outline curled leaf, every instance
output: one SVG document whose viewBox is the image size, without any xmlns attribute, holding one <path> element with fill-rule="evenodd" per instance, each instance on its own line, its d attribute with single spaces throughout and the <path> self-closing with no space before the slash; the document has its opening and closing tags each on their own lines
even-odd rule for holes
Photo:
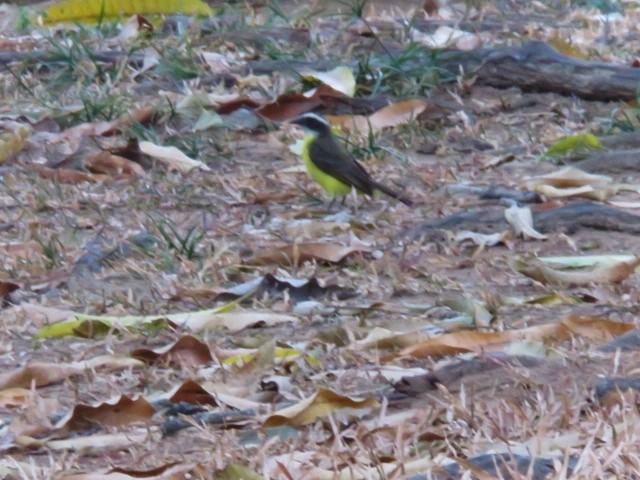
<svg viewBox="0 0 640 480">
<path fill-rule="evenodd" d="M 558 270 L 550 267 L 538 260 L 534 259 L 516 259 L 511 262 L 511 266 L 513 270 L 544 284 L 561 285 L 584 286 L 592 284 L 601 284 L 620 283 L 630 276 L 640 264 L 640 257 L 637 257 L 628 262 L 617 262 L 596 266 L 589 270 Z"/>
<path fill-rule="evenodd" d="M 345 66 L 339 66 L 328 72 L 309 71 L 302 74 L 303 79 L 316 81 L 324 84 L 339 92 L 351 97 L 355 94 L 356 86 L 356 81 L 350 68 Z"/>
<path fill-rule="evenodd" d="M 378 401 L 372 398 L 360 399 L 348 397 L 327 389 L 320 389 L 318 392 L 294 405 L 280 410 L 269 416 L 263 423 L 263 427 L 273 427 L 285 425 L 299 426 L 312 423 L 317 419 L 338 410 L 345 409 L 357 409 L 374 408 L 380 405 Z"/>
</svg>

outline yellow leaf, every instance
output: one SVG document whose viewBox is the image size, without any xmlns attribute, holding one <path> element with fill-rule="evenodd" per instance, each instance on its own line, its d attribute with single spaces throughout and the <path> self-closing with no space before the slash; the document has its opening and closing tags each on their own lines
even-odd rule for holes
<svg viewBox="0 0 640 480">
<path fill-rule="evenodd" d="M 22 307 L 28 314 L 43 315 L 50 320 L 51 324 L 45 326 L 36 334 L 36 338 L 57 338 L 67 336 L 80 336 L 86 338 L 91 338 L 108 333 L 113 330 L 121 330 L 140 329 L 155 330 L 166 327 L 169 323 L 187 328 L 192 331 L 209 330 L 227 328 L 232 331 L 237 331 L 252 325 L 261 324 L 271 325 L 284 322 L 297 322 L 297 317 L 268 312 L 254 311 L 242 312 L 231 314 L 237 305 L 254 293 L 255 289 L 234 300 L 213 309 L 164 315 L 132 316 L 107 316 L 87 315 L 70 311 L 30 304 L 23 304 Z"/>
<path fill-rule="evenodd" d="M 309 398 L 303 400 L 296 404 L 278 411 L 268 417 L 263 424 L 264 427 L 273 427 L 285 425 L 295 426 L 304 425 L 312 423 L 317 419 L 327 415 L 337 410 L 346 409 L 354 409 L 373 408 L 380 405 L 374 398 L 359 399 L 351 398 L 337 393 L 327 389 L 321 389 Z"/>
<path fill-rule="evenodd" d="M 322 83 L 330 87 L 339 92 L 351 97 L 355 94 L 356 88 L 356 81 L 350 68 L 345 66 L 339 66 L 328 72 L 322 72 L 314 71 L 304 72 L 302 76 L 303 80 L 318 82 Z"/>
<path fill-rule="evenodd" d="M 262 480 L 264 477 L 258 474 L 246 467 L 238 463 L 233 463 L 228 465 L 222 470 L 216 472 L 215 477 L 220 480 Z"/>
<path fill-rule="evenodd" d="M 31 132 L 31 127 L 14 122 L 8 122 L 3 125 L 0 125 L 0 164 L 4 162 L 22 150 Z"/>
<path fill-rule="evenodd" d="M 45 10 L 45 23 L 53 23 L 74 20 L 96 20 L 102 17 L 111 17 L 126 16 L 136 14 L 165 14 L 182 13 L 198 15 L 210 15 L 214 13 L 208 5 L 200 0 L 64 0 L 51 6 Z"/>
<path fill-rule="evenodd" d="M 579 150 L 592 149 L 599 149 L 603 147 L 599 139 L 595 135 L 589 134 L 579 134 L 565 137 L 561 139 L 549 147 L 546 152 L 546 155 L 558 155 L 565 154 Z"/>
</svg>

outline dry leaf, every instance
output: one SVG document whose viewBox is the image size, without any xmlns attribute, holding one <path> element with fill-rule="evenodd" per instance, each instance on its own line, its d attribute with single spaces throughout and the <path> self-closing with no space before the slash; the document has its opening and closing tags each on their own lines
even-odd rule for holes
<svg viewBox="0 0 640 480">
<path fill-rule="evenodd" d="M 67 364 L 51 363 L 33 362 L 15 370 L 0 374 L 0 389 L 4 389 L 18 387 L 29 388 L 33 385 L 40 387 L 56 383 L 70 377 L 85 372 L 83 367 Z"/>
<path fill-rule="evenodd" d="M 46 449 L 54 451 L 79 451 L 86 455 L 96 454 L 97 455 L 104 455 L 104 451 L 116 451 L 124 449 L 134 445 L 138 446 L 149 442 L 153 443 L 162 441 L 162 433 L 159 428 L 151 427 L 145 427 L 145 428 L 116 433 L 103 433 L 86 436 L 75 436 L 67 439 L 57 440 L 47 440 L 43 441 L 27 438 L 20 438 L 23 447 L 28 448 L 42 447 L 46 445 Z"/>
<path fill-rule="evenodd" d="M 479 47 L 481 43 L 480 37 L 472 33 L 467 32 L 444 25 L 441 25 L 434 33 L 430 34 L 424 33 L 414 28 L 411 29 L 411 35 L 414 41 L 419 42 L 430 48 L 445 48 L 453 45 L 462 50 L 470 50 Z"/>
<path fill-rule="evenodd" d="M 149 363 L 162 364 L 173 364 L 188 368 L 202 365 L 206 365 L 213 362 L 213 358 L 207 345 L 194 337 L 189 335 L 185 335 L 172 344 L 160 349 L 152 350 L 141 348 L 135 350 L 131 352 L 131 356 Z"/>
<path fill-rule="evenodd" d="M 320 82 L 345 95 L 351 97 L 355 94 L 356 88 L 356 81 L 350 68 L 345 66 L 339 66 L 327 72 L 311 71 L 301 72 L 302 77 L 306 80 L 311 79 Z"/>
<path fill-rule="evenodd" d="M 96 473 L 98 472 L 66 475 L 59 478 L 62 480 L 136 480 L 140 479 L 145 480 L 199 480 L 207 477 L 201 467 L 195 464 L 177 463 L 179 464 L 171 464 L 150 470 L 145 471 L 115 468 L 105 473 Z"/>
<path fill-rule="evenodd" d="M 130 17 L 122 26 L 121 31 L 117 38 L 124 43 L 128 43 L 132 40 L 135 40 L 141 33 L 144 34 L 152 33 L 154 29 L 151 22 L 141 15 L 135 14 Z"/>
<path fill-rule="evenodd" d="M 12 298 L 12 293 L 20 289 L 19 285 L 13 282 L 7 281 L 0 281 L 0 308 L 7 306 L 11 302 Z"/>
<path fill-rule="evenodd" d="M 104 428 L 120 428 L 136 424 L 148 422 L 157 411 L 148 401 L 141 396 L 134 400 L 123 394 L 116 400 L 89 405 L 78 404 L 64 417 L 55 425 L 57 432 L 62 433 L 78 432 L 98 426 Z"/>
<path fill-rule="evenodd" d="M 640 186 L 623 184 L 614 184 L 610 177 L 602 175 L 590 174 L 574 167 L 568 167 L 559 171 L 546 175 L 526 179 L 523 183 L 524 188 L 534 191 L 551 198 L 568 198 L 575 197 L 586 198 L 601 201 L 608 199 L 612 197 L 621 191 L 630 191 L 637 192 L 640 190 Z"/>
<path fill-rule="evenodd" d="M 519 207 L 514 203 L 513 205 L 505 210 L 504 214 L 507 221 L 512 227 L 516 236 L 521 236 L 524 238 L 545 239 L 548 237 L 534 229 L 533 222 L 533 218 L 531 210 L 529 207 Z"/>
<path fill-rule="evenodd" d="M 326 116 L 327 120 L 334 126 L 339 126 L 348 131 L 353 131 L 367 137 L 370 131 L 375 133 L 385 128 L 393 127 L 405 124 L 413 120 L 428 108 L 429 102 L 424 99 L 413 99 L 404 101 L 389 105 L 368 116 Z"/>
<path fill-rule="evenodd" d="M 570 339 L 572 335 L 601 339 L 622 334 L 634 328 L 632 324 L 611 321 L 604 318 L 568 315 L 559 323 L 537 325 L 532 327 L 516 330 L 507 330 L 499 332 L 460 331 L 441 335 L 418 343 L 404 349 L 397 355 L 389 358 L 409 356 L 416 358 L 436 357 L 471 352 L 479 352 L 500 350 L 508 344 L 515 342 L 560 342 Z"/>
<path fill-rule="evenodd" d="M 415 344 L 428 336 L 420 331 L 398 332 L 391 331 L 380 327 L 375 327 L 369 332 L 365 338 L 355 341 L 350 344 L 351 348 L 363 350 L 373 348 L 383 349 L 404 348 Z"/>
<path fill-rule="evenodd" d="M 590 270 L 560 270 L 554 269 L 535 259 L 531 258 L 529 259 L 515 259 L 511 261 L 511 267 L 516 271 L 544 284 L 572 286 L 585 286 L 593 284 L 599 284 L 620 283 L 630 276 L 640 264 L 640 257 L 628 262 L 619 262 L 596 266 Z"/>
<path fill-rule="evenodd" d="M 62 169 L 55 169 L 42 166 L 33 165 L 29 167 L 40 175 L 39 176 L 45 179 L 49 179 L 59 183 L 72 184 L 78 184 L 86 182 L 93 183 L 103 181 L 107 177 L 94 174 L 85 173 L 80 171 L 61 168 Z"/>
<path fill-rule="evenodd" d="M 344 409 L 366 409 L 378 407 L 379 403 L 374 398 L 362 399 L 355 399 L 337 393 L 327 389 L 320 389 L 318 392 L 294 405 L 280 410 L 267 417 L 263 424 L 265 428 L 285 425 L 298 426 L 312 423 L 317 419 Z"/>
<path fill-rule="evenodd" d="M 302 94 L 282 94 L 273 102 L 265 105 L 256 109 L 255 113 L 268 120 L 280 122 L 294 119 L 302 114 L 319 108 L 327 98 L 345 98 L 344 94 L 335 90 L 326 85 L 322 85 L 315 90 L 311 96 L 307 96 Z"/>
<path fill-rule="evenodd" d="M 176 323 L 185 327 L 194 332 L 206 330 L 217 330 L 225 328 L 233 332 L 253 327 L 266 326 L 271 326 L 286 322 L 298 323 L 298 318 L 290 315 L 261 311 L 248 311 L 244 312 L 215 313 L 208 315 L 185 315 L 185 319 L 183 322 L 177 321 Z"/>
<path fill-rule="evenodd" d="M 138 164 L 120 156 L 112 154 L 109 152 L 103 151 L 87 156 L 84 162 L 85 168 L 92 173 L 103 174 L 116 177 L 123 175 L 130 176 L 144 176 L 146 171 Z"/>
<path fill-rule="evenodd" d="M 572 333 L 588 338 L 595 341 L 605 341 L 623 334 L 636 328 L 633 324 L 612 321 L 602 317 L 581 316 L 571 314 L 564 317 L 562 321 L 564 325 L 568 327 Z"/>
<path fill-rule="evenodd" d="M 184 173 L 188 173 L 195 169 L 210 171 L 210 168 L 202 162 L 190 158 L 174 146 L 168 147 L 159 146 L 147 141 L 143 141 L 139 143 L 139 148 L 143 153 L 166 163 L 171 171 L 176 171 Z"/>
<path fill-rule="evenodd" d="M 0 256 L 5 257 L 28 260 L 34 260 L 41 257 L 43 254 L 43 246 L 39 243 L 33 240 L 25 242 L 16 242 L 0 244 Z"/>
<path fill-rule="evenodd" d="M 36 393 L 26 388 L 8 388 L 0 391 L 0 408 L 25 407 L 31 400 Z"/>
<path fill-rule="evenodd" d="M 23 149 L 32 130 L 28 125 L 24 125 L 16 122 L 0 122 L 0 165 L 17 154 Z"/>
<path fill-rule="evenodd" d="M 199 384 L 192 380 L 188 380 L 170 393 L 169 400 L 173 403 L 177 403 L 184 402 L 195 405 L 209 405 L 215 407 L 219 406 L 219 405 L 214 396 Z"/>
<path fill-rule="evenodd" d="M 470 241 L 479 246 L 494 246 L 502 243 L 507 245 L 513 242 L 513 234 L 507 231 L 503 232 L 498 232 L 491 234 L 485 234 L 466 230 L 457 232 L 454 237 L 454 241 L 460 243 L 466 241 Z"/>
<path fill-rule="evenodd" d="M 290 265 L 299 265 L 307 261 L 314 261 L 332 263 L 338 263 L 348 256 L 357 253 L 366 253 L 371 251 L 370 247 L 362 246 L 346 246 L 330 243 L 300 243 L 274 248 L 245 260 L 245 264 L 256 265 L 261 265 L 278 264 L 287 266 Z"/>
</svg>

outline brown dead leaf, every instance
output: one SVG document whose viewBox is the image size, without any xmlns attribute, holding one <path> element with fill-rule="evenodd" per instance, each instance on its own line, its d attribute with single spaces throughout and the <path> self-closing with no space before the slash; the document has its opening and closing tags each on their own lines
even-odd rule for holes
<svg viewBox="0 0 640 480">
<path fill-rule="evenodd" d="M 57 433 L 61 433 L 65 434 L 84 430 L 99 426 L 105 428 L 120 428 L 131 425 L 148 422 L 157 411 L 148 401 L 141 396 L 134 400 L 125 395 L 123 395 L 114 402 L 106 402 L 93 405 L 77 404 L 69 413 L 56 424 Z"/>
<path fill-rule="evenodd" d="M 200 466 L 196 464 L 175 463 L 173 464 L 165 465 L 154 469 L 145 471 L 115 468 L 105 473 L 96 473 L 98 472 L 67 475 L 61 477 L 61 480 L 134 480 L 138 479 L 149 480 L 182 480 L 189 479 L 198 480 L 208 478 L 208 477 Z"/>
<path fill-rule="evenodd" d="M 144 176 L 146 171 L 138 164 L 126 158 L 104 151 L 87 156 L 84 162 L 84 166 L 90 173 L 103 174 L 115 177 L 124 176 Z"/>
<path fill-rule="evenodd" d="M 204 386 L 192 380 L 189 380 L 184 383 L 173 390 L 163 397 L 174 403 L 184 401 L 200 405 L 221 406 L 242 410 L 245 409 L 259 409 L 262 405 L 256 402 L 238 396 L 234 394 L 229 393 L 230 389 L 228 385 L 217 384 L 210 382 L 205 383 Z"/>
<path fill-rule="evenodd" d="M 263 423 L 263 428 L 287 425 L 294 426 L 306 425 L 312 423 L 317 419 L 338 411 L 342 409 L 366 409 L 378 407 L 379 405 L 378 401 L 372 398 L 361 399 L 348 397 L 327 389 L 320 389 L 316 393 L 294 405 L 280 410 L 267 417 Z"/>
<path fill-rule="evenodd" d="M 290 120 L 302 114 L 315 109 L 321 105 L 321 100 L 317 97 L 306 97 L 299 92 L 294 94 L 282 94 L 273 102 L 256 109 L 255 113 L 268 120 L 279 122 Z"/>
<path fill-rule="evenodd" d="M 538 325 L 524 329 L 495 332 L 462 331 L 441 335 L 421 342 L 404 349 L 389 359 L 406 356 L 421 358 L 458 354 L 469 352 L 481 352 L 501 349 L 509 343 L 520 341 L 562 342 L 574 335 L 600 340 L 620 335 L 634 328 L 632 324 L 611 321 L 604 318 L 572 315 L 568 315 L 559 323 Z"/>
<path fill-rule="evenodd" d="M 286 245 L 281 247 L 277 247 L 265 252 L 260 253 L 245 261 L 246 264 L 257 265 L 263 265 L 276 264 L 288 266 L 289 265 L 299 265 L 307 261 L 314 261 L 330 263 L 338 263 L 348 256 L 355 253 L 366 253 L 371 251 L 370 247 L 362 246 L 346 246 L 330 243 L 299 243 L 301 244 Z"/>
<path fill-rule="evenodd" d="M 428 16 L 431 17 L 438 15 L 438 11 L 440 6 L 438 0 L 424 0 L 423 5 L 423 9 Z"/>
<path fill-rule="evenodd" d="M 256 109 L 255 113 L 264 118 L 272 121 L 281 122 L 293 119 L 304 113 L 314 110 L 323 105 L 325 99 L 334 98 L 346 98 L 346 95 L 339 92 L 326 85 L 320 85 L 311 96 L 306 96 L 298 93 L 294 94 L 282 94 L 273 102 Z"/>
<path fill-rule="evenodd" d="M 28 288 L 35 292 L 40 292 L 55 288 L 67 280 L 70 275 L 70 271 L 67 267 L 63 269 L 53 270 L 41 276 L 29 277 L 24 279 L 24 288 Z"/>
<path fill-rule="evenodd" d="M 193 336 L 185 335 L 169 346 L 155 350 L 140 348 L 131 352 L 131 356 L 149 363 L 162 364 L 172 364 L 190 368 L 197 366 L 206 365 L 214 361 L 208 346 Z"/>
<path fill-rule="evenodd" d="M 607 340 L 621 335 L 636 328 L 633 324 L 612 321 L 602 317 L 581 316 L 570 314 L 563 318 L 562 323 L 573 333 L 597 341 Z"/>
<path fill-rule="evenodd" d="M 52 180 L 59 183 L 72 184 L 79 184 L 85 182 L 93 183 L 105 180 L 108 177 L 95 174 L 84 173 L 80 171 L 62 168 L 60 169 L 55 169 L 47 167 L 34 165 L 29 167 L 33 170 L 42 178 Z"/>
<path fill-rule="evenodd" d="M 400 125 L 405 124 L 414 119 L 423 112 L 429 106 L 429 102 L 424 99 L 413 99 L 404 101 L 389 105 L 368 116 L 363 116 L 359 115 L 355 116 L 327 116 L 327 119 L 332 125 L 339 126 L 345 130 L 352 131 L 364 136 L 368 136 L 370 131 L 375 133 L 385 128 L 394 127 Z"/>
<path fill-rule="evenodd" d="M 0 374 L 0 389 L 15 388 L 15 387 L 30 388 L 33 383 L 37 387 L 54 384 L 72 376 L 83 372 L 85 368 L 78 366 L 73 366 L 69 364 L 33 362 L 15 370 Z"/>
<path fill-rule="evenodd" d="M 214 396 L 199 384 L 193 380 L 189 380 L 184 383 L 169 397 L 169 402 L 176 403 L 184 402 L 195 405 L 209 405 L 215 407 L 219 405 Z"/>
<path fill-rule="evenodd" d="M 278 204 L 300 196 L 300 192 L 293 190 L 289 190 L 284 192 L 267 191 L 261 192 L 252 192 L 253 194 L 251 198 L 253 202 L 259 205 L 274 204 Z"/>
<path fill-rule="evenodd" d="M 5 408 L 20 407 L 24 406 L 28 403 L 35 392 L 25 388 L 9 388 L 4 390 L 0 390 L 0 408 Z"/>
<path fill-rule="evenodd" d="M 43 248 L 41 244 L 32 240 L 31 241 L 21 242 L 15 242 L 0 244 L 0 256 L 4 257 L 19 258 L 19 259 L 32 260 L 40 257 L 43 253 Z"/>
<path fill-rule="evenodd" d="M 221 114 L 228 114 L 233 112 L 241 108 L 245 108 L 254 109 L 259 107 L 260 105 L 258 101 L 250 97 L 244 96 L 233 96 L 235 97 L 224 100 L 218 100 L 214 101 L 216 107 L 216 111 Z"/>
<path fill-rule="evenodd" d="M 497 350 L 514 341 L 541 341 L 552 338 L 557 341 L 562 341 L 570 338 L 570 333 L 567 327 L 559 323 L 557 324 L 545 324 L 518 330 L 509 330 L 497 332 L 462 331 L 441 335 L 421 342 L 406 348 L 390 358 L 409 356 L 416 358 L 423 358 L 447 355 L 454 355 L 469 352 L 477 352 L 491 350 Z"/>
<path fill-rule="evenodd" d="M 91 122 L 72 127 L 72 129 L 81 129 L 83 135 L 88 136 L 109 136 L 120 133 L 120 131 L 128 128 L 137 123 L 148 123 L 155 113 L 157 109 L 153 106 L 143 106 L 131 112 L 124 113 L 116 119 L 110 122 Z"/>
<path fill-rule="evenodd" d="M 21 436 L 32 436 L 45 435 L 51 432 L 53 426 L 50 419 L 52 415 L 60 411 L 61 406 L 57 398 L 45 397 L 40 396 L 35 390 L 19 389 L 10 389 L 2 391 L 3 395 L 6 392 L 13 400 L 13 402 L 20 402 L 13 407 L 20 407 L 20 416 L 8 425 L 8 431 L 17 438 Z"/>
<path fill-rule="evenodd" d="M 12 293 L 20 288 L 18 284 L 8 281 L 0 281 L 0 307 L 5 306 L 7 301 Z"/>
</svg>

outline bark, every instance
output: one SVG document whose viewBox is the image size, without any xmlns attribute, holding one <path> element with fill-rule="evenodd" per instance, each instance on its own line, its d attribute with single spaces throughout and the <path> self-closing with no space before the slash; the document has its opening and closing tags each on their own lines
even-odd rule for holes
<svg viewBox="0 0 640 480">
<path fill-rule="evenodd" d="M 587 201 L 578 201 L 557 208 L 538 211 L 532 211 L 535 229 L 543 233 L 559 231 L 572 233 L 580 229 L 590 229 L 616 231 L 636 234 L 640 233 L 640 216 L 629 213 L 623 210 Z M 504 218 L 504 208 L 491 206 L 484 208 L 467 210 L 425 223 L 409 232 L 409 238 L 416 238 L 422 236 L 429 240 L 435 240 L 439 239 L 443 230 L 470 230 L 485 233 L 499 232 L 510 227 Z"/>
<path fill-rule="evenodd" d="M 632 100 L 636 98 L 640 81 L 640 69 L 602 62 L 580 60 L 565 56 L 541 41 L 532 41 L 519 48 L 483 48 L 466 52 L 444 52 L 438 60 L 439 65 L 455 75 L 462 69 L 467 75 L 477 75 L 477 83 L 500 88 L 518 87 L 526 91 L 554 92 L 565 95 L 575 95 L 584 99 L 605 101 L 622 100 Z"/>
</svg>

